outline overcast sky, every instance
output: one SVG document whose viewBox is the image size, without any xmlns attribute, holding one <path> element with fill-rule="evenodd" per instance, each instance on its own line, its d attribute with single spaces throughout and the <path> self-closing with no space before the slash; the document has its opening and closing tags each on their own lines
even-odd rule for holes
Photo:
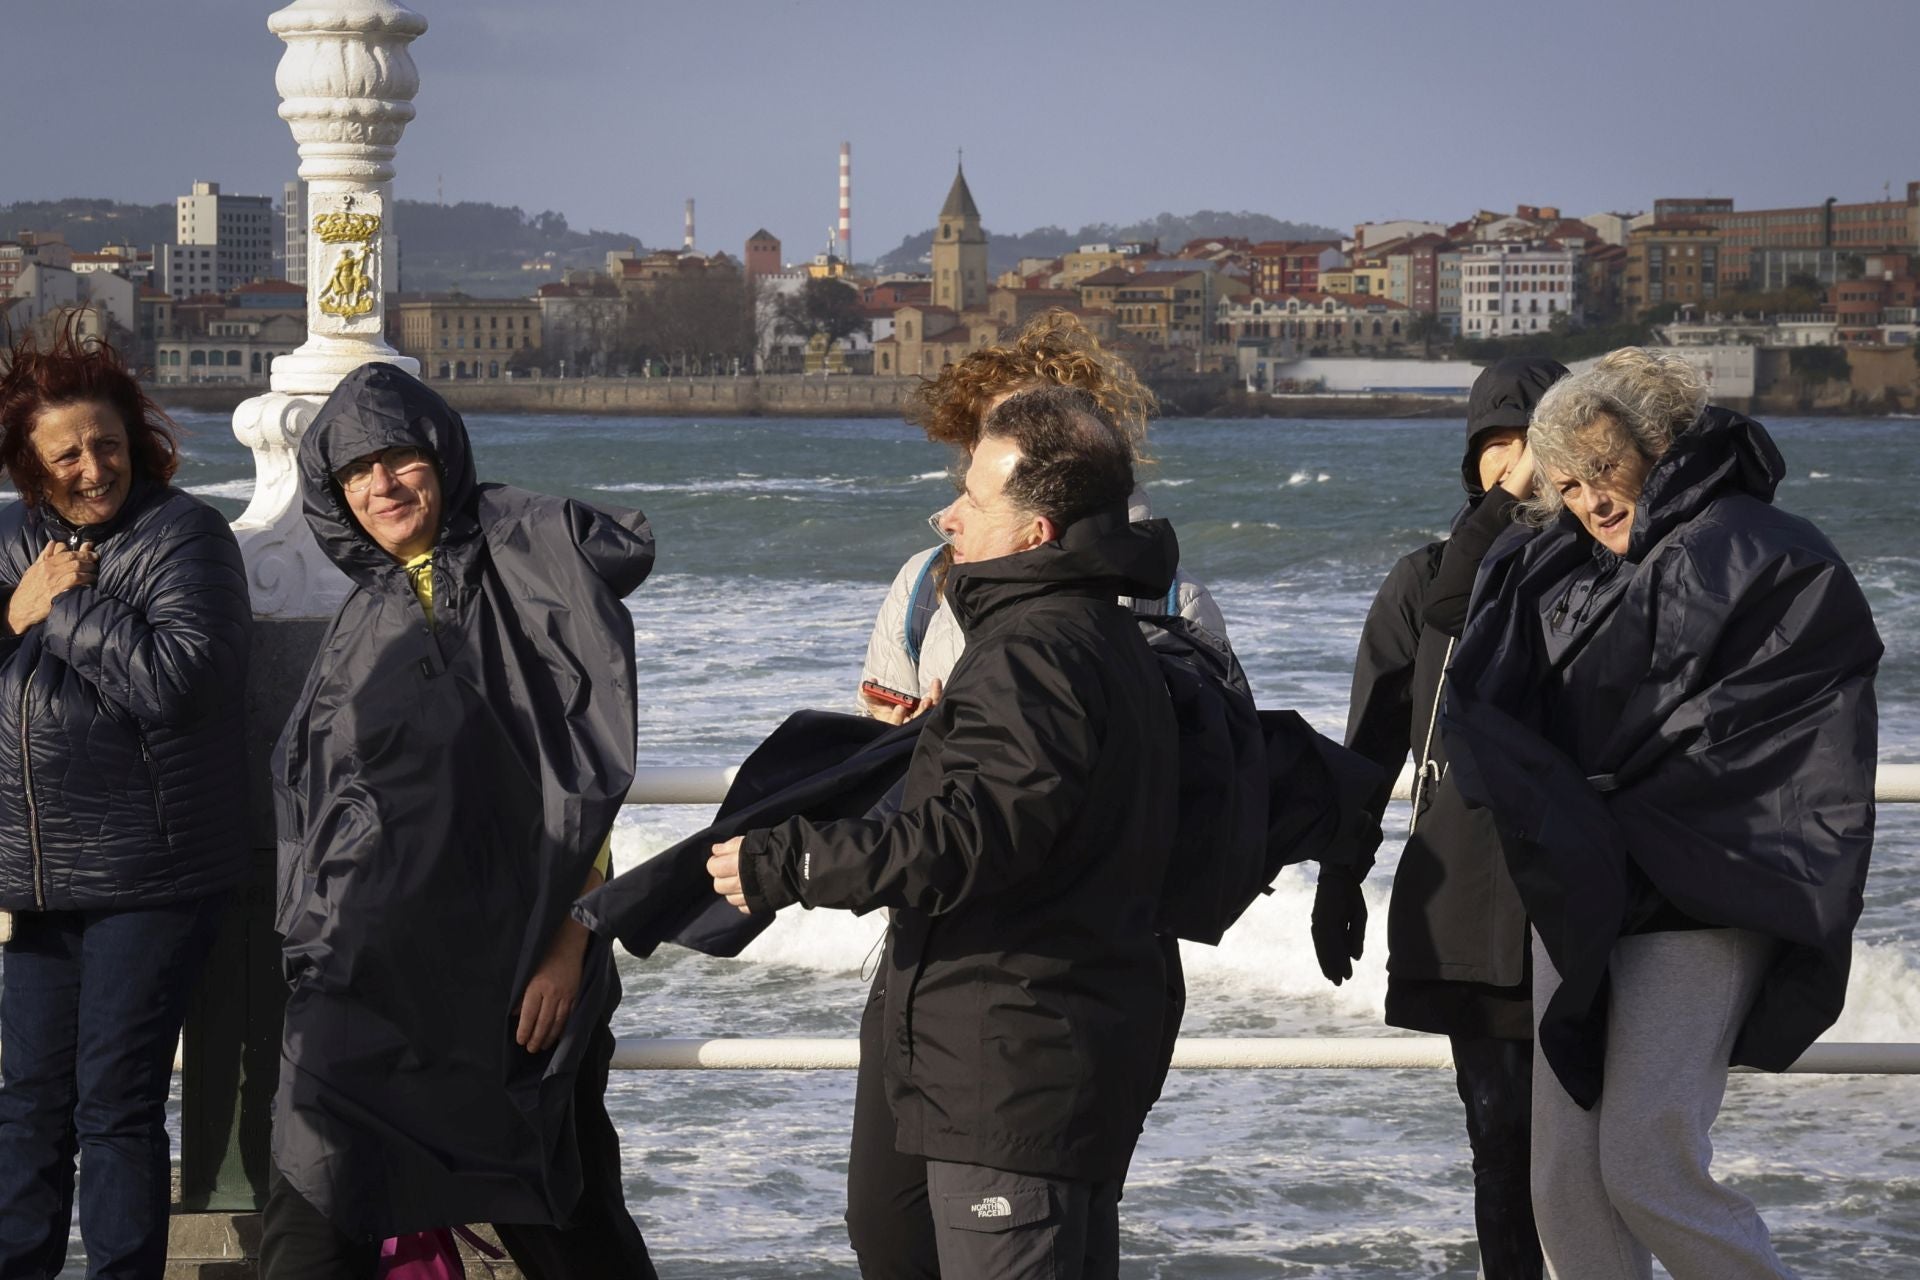
<svg viewBox="0 0 1920 1280">
<path fill-rule="evenodd" d="M 1479 209 L 1555 203 L 1569 214 L 1646 208 L 1659 195 L 1727 194 L 1745 207 L 1871 199 L 1920 175 L 1912 61 L 1920 36 L 1917 0 L 1756 0 L 1502 4 L 1072 0 L 681 0 L 410 0 L 431 27 L 413 47 L 423 84 L 398 160 L 401 197 L 484 200 L 563 212 L 573 226 L 626 230 L 657 246 L 678 244 L 683 200 L 697 197 L 701 247 L 734 251 L 761 224 L 782 238 L 791 259 L 817 250 L 836 216 L 838 144 L 854 144 L 854 250 L 865 261 L 931 224 L 951 180 L 957 147 L 988 226 L 1009 232 L 1218 208 L 1335 225 L 1401 216 L 1451 221 Z M 276 194 L 297 163 L 290 135 L 276 116 L 272 73 L 282 47 L 264 26 L 276 3 L 254 0 L 5 0 L 6 75 L 0 77 L 0 202 L 85 194 L 156 203 L 208 178 L 235 192 Z"/>
</svg>

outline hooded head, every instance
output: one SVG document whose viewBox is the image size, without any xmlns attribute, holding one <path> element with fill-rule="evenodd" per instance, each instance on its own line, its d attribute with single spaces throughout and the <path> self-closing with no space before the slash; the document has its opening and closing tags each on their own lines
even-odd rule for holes
<svg viewBox="0 0 1920 1280">
<path fill-rule="evenodd" d="M 348 464 L 384 450 L 403 447 L 424 449 L 433 457 L 440 488 L 440 537 L 460 523 L 469 523 L 477 485 L 464 421 L 431 388 L 393 365 L 376 362 L 359 366 L 336 387 L 301 440 L 299 462 L 307 520 L 323 550 L 350 576 L 358 578 L 372 570 L 393 565 L 393 559 L 359 523 L 334 475 Z"/>
<path fill-rule="evenodd" d="M 1467 426 L 1467 445 L 1461 467 L 1463 483 L 1470 497 L 1478 499 L 1486 493 L 1478 472 L 1478 455 L 1486 433 L 1496 429 L 1526 429 L 1531 421 L 1533 412 L 1546 390 L 1569 372 L 1564 366 L 1550 359 L 1526 357 L 1505 359 L 1486 367 L 1478 376 L 1470 392 Z"/>
</svg>

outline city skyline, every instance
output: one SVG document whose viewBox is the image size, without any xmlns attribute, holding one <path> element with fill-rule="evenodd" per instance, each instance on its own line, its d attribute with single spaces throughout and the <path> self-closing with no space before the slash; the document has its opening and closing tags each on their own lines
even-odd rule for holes
<svg viewBox="0 0 1920 1280">
<path fill-rule="evenodd" d="M 773 230 L 791 260 L 822 250 L 838 211 L 838 146 L 853 143 L 853 242 L 865 261 L 932 225 L 960 148 L 988 227 L 1005 233 L 1218 208 L 1333 226 L 1400 217 L 1461 218 L 1475 209 L 1551 202 L 1570 214 L 1648 209 L 1659 195 L 1728 195 L 1745 207 L 1875 199 L 1920 173 L 1913 147 L 1894 141 L 1920 8 L 1879 0 L 1831 5 L 1824 27 L 1852 33 L 1835 41 L 1783 41 L 1803 19 L 1781 0 L 1738 7 L 1624 5 L 1596 24 L 1590 8 L 1554 4 L 1521 17 L 1461 21 L 1435 8 L 1388 3 L 1362 27 L 1334 12 L 1248 3 L 1053 5 L 1039 11 L 996 0 L 965 6 L 835 5 L 735 4 L 638 11 L 615 0 L 567 0 L 540 10 L 496 0 L 416 3 L 432 26 L 413 49 L 423 77 L 417 117 L 400 146 L 397 196 L 487 201 L 562 212 L 573 226 L 633 233 L 650 246 L 678 245 L 685 199 L 698 199 L 698 244 L 735 253 L 757 227 Z M 51 5 L 9 15 L 15 48 L 87 49 L 104 28 L 132 55 L 116 75 L 77 94 L 67 59 L 25 58 L 0 89 L 0 109 L 42 123 L 8 160 L 0 201 L 94 195 L 151 204 L 211 179 L 228 191 L 276 196 L 297 163 L 271 81 L 282 46 L 265 28 L 277 1 L 185 0 L 164 8 L 115 0 L 84 8 Z"/>
</svg>

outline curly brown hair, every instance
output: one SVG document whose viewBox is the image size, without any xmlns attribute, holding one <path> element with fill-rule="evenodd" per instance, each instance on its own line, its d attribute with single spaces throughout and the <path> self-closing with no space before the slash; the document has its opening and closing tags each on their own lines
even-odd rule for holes
<svg viewBox="0 0 1920 1280">
<path fill-rule="evenodd" d="M 163 484 L 172 479 L 179 457 L 172 420 L 143 390 L 118 353 L 105 339 L 82 338 L 75 322 L 60 328 L 44 348 L 28 329 L 11 348 L 9 368 L 0 377 L 0 463 L 25 503 L 36 507 L 46 496 L 46 473 L 30 441 L 36 420 L 43 409 L 81 402 L 96 402 L 111 406 L 126 427 L 129 454 L 137 471 Z"/>
<path fill-rule="evenodd" d="M 989 403 L 1007 392 L 1039 386 L 1065 386 L 1085 391 L 1111 416 L 1127 438 L 1136 461 L 1148 461 L 1145 447 L 1148 418 L 1157 410 L 1157 400 L 1125 362 L 1100 344 L 1073 313 L 1054 307 L 1031 320 L 1010 345 L 994 345 L 970 353 L 932 379 L 923 379 L 911 396 L 906 420 L 922 428 L 930 440 L 971 452 L 979 440 L 982 420 Z"/>
</svg>

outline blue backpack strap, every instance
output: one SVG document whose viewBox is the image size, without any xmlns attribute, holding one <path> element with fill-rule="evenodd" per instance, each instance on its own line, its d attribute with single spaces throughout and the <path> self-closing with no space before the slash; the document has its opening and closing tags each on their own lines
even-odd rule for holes
<svg viewBox="0 0 1920 1280">
<path fill-rule="evenodd" d="M 1177 577 L 1170 587 L 1165 601 L 1165 614 L 1170 617 L 1179 615 L 1178 598 L 1179 585 Z"/>
<path fill-rule="evenodd" d="M 934 551 L 923 564 L 912 588 L 904 618 L 904 645 L 910 659 L 918 666 L 923 642 L 940 602 L 937 581 L 933 571 L 946 549 L 942 548 Z"/>
</svg>

